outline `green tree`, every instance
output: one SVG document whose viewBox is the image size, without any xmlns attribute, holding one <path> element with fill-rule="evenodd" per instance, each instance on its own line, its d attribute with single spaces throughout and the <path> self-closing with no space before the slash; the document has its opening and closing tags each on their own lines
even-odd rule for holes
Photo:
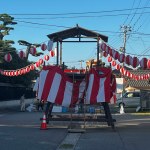
<svg viewBox="0 0 150 150">
<path fill-rule="evenodd" d="M 11 27 L 8 27 L 8 25 L 13 25 L 17 24 L 17 22 L 13 22 L 14 18 L 6 14 L 0 14 L 0 69 L 3 70 L 15 70 L 29 65 L 34 62 L 31 62 L 27 61 L 27 58 L 22 58 L 24 59 L 19 58 L 16 50 L 13 46 L 12 48 L 12 44 L 14 44 L 14 41 L 10 40 L 3 40 L 4 36 L 9 35 L 9 33 L 12 29 L 13 30 L 15 29 Z M 26 86 L 30 85 L 31 81 L 31 80 L 36 79 L 39 73 L 37 69 L 26 74 L 21 75 L 12 77 L 8 76 L 4 76 L 0 75 L 0 82 L 12 83 L 17 84 L 21 84 Z M 10 53 L 12 57 L 12 61 L 10 62 L 6 62 L 4 59 L 4 57 L 7 52 L 9 52 Z M 38 44 L 34 46 L 39 46 Z M 39 54 L 35 55 L 38 56 Z"/>
<path fill-rule="evenodd" d="M 18 43 L 21 45 L 27 46 L 27 47 L 25 55 L 26 61 L 28 61 L 28 58 L 30 50 L 31 47 L 35 46 L 35 48 L 39 47 L 42 45 L 40 44 L 35 44 L 37 43 L 33 44 L 23 40 L 19 40 Z M 41 52 L 40 52 L 36 52 L 36 54 L 34 55 L 35 57 L 45 54 Z"/>
</svg>

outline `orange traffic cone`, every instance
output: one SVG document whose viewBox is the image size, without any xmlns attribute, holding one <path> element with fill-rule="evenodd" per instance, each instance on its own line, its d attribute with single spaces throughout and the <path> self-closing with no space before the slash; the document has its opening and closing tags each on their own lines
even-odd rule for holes
<svg viewBox="0 0 150 150">
<path fill-rule="evenodd" d="M 46 119 L 45 112 L 43 116 L 43 121 L 41 125 L 41 130 L 47 130 L 46 123 Z"/>
</svg>

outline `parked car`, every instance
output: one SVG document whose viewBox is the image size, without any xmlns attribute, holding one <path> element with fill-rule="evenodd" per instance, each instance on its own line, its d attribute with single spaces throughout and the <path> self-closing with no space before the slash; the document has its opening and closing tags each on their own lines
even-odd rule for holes
<svg viewBox="0 0 150 150">
<path fill-rule="evenodd" d="M 140 106 L 140 91 L 134 91 L 132 92 L 127 92 L 123 94 L 123 102 L 122 101 L 122 97 L 117 98 L 117 105 L 120 107 L 121 104 L 123 103 L 123 106 L 137 106 L 135 107 Z"/>
</svg>

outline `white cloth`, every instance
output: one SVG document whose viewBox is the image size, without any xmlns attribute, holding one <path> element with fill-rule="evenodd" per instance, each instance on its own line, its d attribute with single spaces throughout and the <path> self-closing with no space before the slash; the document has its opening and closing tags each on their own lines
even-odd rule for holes
<svg viewBox="0 0 150 150">
<path fill-rule="evenodd" d="M 37 91 L 38 87 L 39 79 L 39 77 L 38 77 L 34 86 L 33 91 Z"/>
<path fill-rule="evenodd" d="M 25 111 L 25 102 L 22 102 L 21 105 L 21 111 Z"/>
</svg>

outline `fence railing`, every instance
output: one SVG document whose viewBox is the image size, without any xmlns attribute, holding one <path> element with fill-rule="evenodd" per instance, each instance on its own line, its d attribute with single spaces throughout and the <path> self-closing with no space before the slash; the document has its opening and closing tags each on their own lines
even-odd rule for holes
<svg viewBox="0 0 150 150">
<path fill-rule="evenodd" d="M 1 88 L 0 86 L 0 101 L 15 100 L 19 100 L 22 95 L 25 94 L 25 98 L 27 99 L 31 98 L 35 98 L 36 97 L 36 93 L 35 90 L 34 92 L 32 88 L 20 87 L 6 87 L 2 86 Z"/>
</svg>

